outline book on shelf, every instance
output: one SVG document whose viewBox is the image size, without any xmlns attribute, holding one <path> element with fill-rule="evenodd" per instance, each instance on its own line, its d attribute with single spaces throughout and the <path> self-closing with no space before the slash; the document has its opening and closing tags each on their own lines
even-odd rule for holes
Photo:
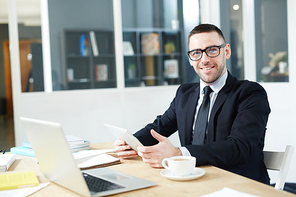
<svg viewBox="0 0 296 197">
<path fill-rule="evenodd" d="M 159 35 L 156 33 L 144 33 L 146 34 L 142 34 L 141 39 L 142 53 L 146 55 L 158 55 L 160 52 Z"/>
<path fill-rule="evenodd" d="M 169 59 L 171 60 L 164 60 L 164 74 L 165 78 L 170 78 L 168 79 L 174 78 L 178 78 L 179 76 L 178 64 L 178 60 L 174 59 Z"/>
<path fill-rule="evenodd" d="M 99 52 L 96 39 L 95 34 L 95 32 L 94 31 L 90 31 L 89 35 L 90 33 L 90 39 L 92 47 L 93 54 L 94 56 L 98 56 L 99 54 Z"/>
<path fill-rule="evenodd" d="M 127 41 L 123 41 L 123 55 L 134 55 L 134 52 L 131 42 Z"/>
<path fill-rule="evenodd" d="M 67 68 L 67 78 L 68 82 L 74 81 L 74 69 L 72 68 Z"/>
<path fill-rule="evenodd" d="M 87 37 L 85 36 L 87 35 L 82 34 L 80 37 L 80 47 L 79 45 L 80 49 L 80 55 L 83 56 L 88 56 L 89 54 L 89 42 Z"/>
<path fill-rule="evenodd" d="M 16 158 L 16 154 L 1 154 L 0 157 L 0 171 L 7 171 L 12 164 L 15 160 Z"/>
<path fill-rule="evenodd" d="M 21 188 L 34 187 L 39 185 L 39 182 L 34 172 L 35 171 L 27 171 L 25 172 L 12 173 L 4 174 L 0 175 L 0 190 L 4 190 L 17 189 Z"/>
<path fill-rule="evenodd" d="M 95 77 L 96 81 L 104 81 L 108 80 L 108 68 L 107 64 L 99 64 L 95 65 Z"/>
</svg>

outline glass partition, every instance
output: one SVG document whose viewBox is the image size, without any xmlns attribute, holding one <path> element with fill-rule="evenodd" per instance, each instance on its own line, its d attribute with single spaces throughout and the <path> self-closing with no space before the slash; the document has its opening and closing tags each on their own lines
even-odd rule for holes
<svg viewBox="0 0 296 197">
<path fill-rule="evenodd" d="M 73 0 L 69 1 L 51 0 L 48 3 L 50 37 L 52 76 L 53 90 L 74 90 L 81 89 L 104 88 L 112 88 L 116 87 L 116 71 L 114 45 L 114 34 L 113 11 L 113 1 L 99 0 Z"/>
<path fill-rule="evenodd" d="M 125 87 L 146 86 L 151 86 L 173 84 L 180 84 L 183 80 L 182 67 L 184 59 L 183 34 L 183 23 L 181 9 L 182 11 L 182 2 L 177 0 L 122 0 L 122 13 L 123 35 L 124 72 L 125 78 Z"/>
<path fill-rule="evenodd" d="M 225 0 L 223 4 L 220 4 L 221 22 L 221 28 L 227 43 L 229 43 L 231 47 L 231 58 L 227 62 L 227 68 L 231 73 L 234 76 L 239 79 L 244 79 L 244 55 L 243 46 L 244 48 L 243 41 L 243 20 L 242 9 L 243 11 L 242 4 L 242 0 Z"/>
<path fill-rule="evenodd" d="M 43 74 L 42 50 L 41 31 L 40 0 L 34 0 L 29 2 L 27 1 L 17 1 L 16 5 L 17 13 L 18 26 L 19 42 L 20 64 L 21 78 L 21 92 L 29 92 L 44 91 Z"/>
<path fill-rule="evenodd" d="M 117 77 L 115 58 L 113 9 L 113 1 L 99 0 L 75 0 L 67 1 L 51 0 L 47 1 L 48 13 L 49 40 L 50 52 L 46 51 L 46 55 L 51 54 L 48 63 L 51 67 L 52 91 L 100 88 L 113 88 L 117 86 L 116 75 Z M 179 84 L 186 81 L 185 71 L 188 64 L 184 39 L 183 0 L 122 0 L 123 49 L 124 59 L 124 73 L 117 73 L 125 76 L 125 87 L 169 85 Z M 40 0 L 33 0 L 37 5 L 33 7 L 24 0 L 20 7 L 25 8 L 30 7 L 37 10 L 38 22 L 34 26 L 26 24 L 20 21 L 19 27 L 20 39 L 30 39 L 30 52 L 24 56 L 31 64 L 26 72 L 26 77 L 22 78 L 22 92 L 44 91 L 43 60 L 41 36 Z"/>
<path fill-rule="evenodd" d="M 287 22 L 287 0 L 254 0 L 255 6 L 255 26 L 256 44 L 256 48 L 257 82 L 289 82 L 289 70 L 288 55 Z"/>
</svg>

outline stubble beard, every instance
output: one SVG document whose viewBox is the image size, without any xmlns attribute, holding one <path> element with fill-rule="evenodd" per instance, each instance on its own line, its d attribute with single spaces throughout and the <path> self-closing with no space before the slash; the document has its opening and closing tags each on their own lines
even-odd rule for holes
<svg viewBox="0 0 296 197">
<path fill-rule="evenodd" d="M 219 69 L 217 70 L 212 74 L 210 74 L 214 76 L 212 77 L 206 77 L 208 76 L 202 73 L 201 72 L 197 73 L 201 80 L 207 84 L 211 84 L 218 80 L 224 73 L 226 65 L 226 63 L 222 63 L 219 67 L 217 64 L 213 64 L 215 70 L 216 67 L 217 68 Z M 199 70 L 199 65 L 198 68 Z"/>
</svg>

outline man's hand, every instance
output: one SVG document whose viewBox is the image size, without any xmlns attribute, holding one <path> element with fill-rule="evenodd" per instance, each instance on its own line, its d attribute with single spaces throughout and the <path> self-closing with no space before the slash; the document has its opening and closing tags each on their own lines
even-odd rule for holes
<svg viewBox="0 0 296 197">
<path fill-rule="evenodd" d="M 152 167 L 158 168 L 162 167 L 162 160 L 169 157 L 176 156 L 181 156 L 182 154 L 181 150 L 178 148 L 173 146 L 167 138 L 161 135 L 152 129 L 151 131 L 151 135 L 160 142 L 154 146 L 150 146 L 138 147 L 138 152 L 139 156 L 141 156 L 144 162 L 148 164 Z"/>
<path fill-rule="evenodd" d="M 114 142 L 115 150 L 117 153 L 119 157 L 126 159 L 126 158 L 130 158 L 137 157 L 138 155 L 136 151 L 132 149 L 129 145 L 127 145 L 125 141 L 120 139 L 118 139 Z"/>
</svg>

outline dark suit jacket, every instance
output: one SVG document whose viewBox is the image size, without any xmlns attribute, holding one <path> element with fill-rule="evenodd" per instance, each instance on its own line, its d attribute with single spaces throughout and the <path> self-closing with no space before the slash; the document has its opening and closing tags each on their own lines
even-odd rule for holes
<svg viewBox="0 0 296 197">
<path fill-rule="evenodd" d="M 159 143 L 150 135 L 150 129 L 154 129 L 162 135 L 168 137 L 178 130 L 181 145 L 187 148 L 192 156 L 196 157 L 196 162 L 197 166 L 206 165 L 213 165 L 258 181 L 269 184 L 269 177 L 263 159 L 263 151 L 266 126 L 270 110 L 266 92 L 258 83 L 252 82 L 246 80 L 240 81 L 235 78 L 228 72 L 228 77 L 224 86 L 220 91 L 217 97 L 211 112 L 208 127 L 208 132 L 205 145 L 191 145 L 192 129 L 196 107 L 199 96 L 199 83 L 182 84 L 178 89 L 176 95 L 167 111 L 162 116 L 158 116 L 153 123 L 149 124 L 134 135 L 145 145 L 153 145 Z"/>
</svg>

